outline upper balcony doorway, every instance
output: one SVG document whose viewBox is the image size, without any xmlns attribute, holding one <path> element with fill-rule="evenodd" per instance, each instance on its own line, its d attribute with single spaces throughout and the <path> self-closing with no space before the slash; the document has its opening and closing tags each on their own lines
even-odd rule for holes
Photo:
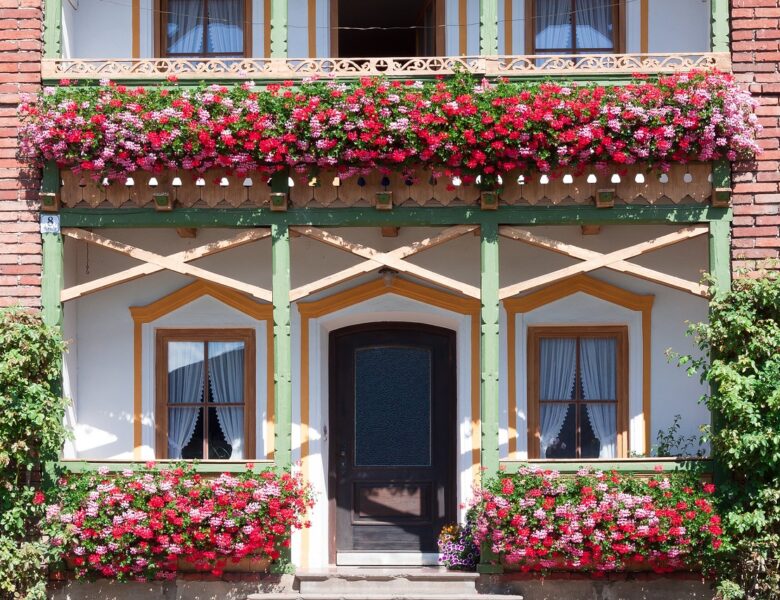
<svg viewBox="0 0 780 600">
<path fill-rule="evenodd" d="M 331 0 L 331 56 L 345 58 L 368 58 L 388 56 L 441 56 L 445 54 L 444 17 L 444 0 L 373 0 L 369 2 L 362 0 Z"/>
</svg>

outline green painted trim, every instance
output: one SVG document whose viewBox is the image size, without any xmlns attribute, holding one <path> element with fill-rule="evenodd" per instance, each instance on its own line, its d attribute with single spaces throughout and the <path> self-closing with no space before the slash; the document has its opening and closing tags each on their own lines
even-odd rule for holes
<svg viewBox="0 0 780 600">
<path fill-rule="evenodd" d="M 480 225 L 480 295 L 481 299 L 480 322 L 481 387 L 480 391 L 481 475 L 483 482 L 499 474 L 499 383 L 500 345 L 499 254 L 498 222 L 492 221 Z M 492 552 L 488 544 L 483 544 L 478 571 L 485 574 L 497 574 L 503 572 L 498 556 Z"/>
<path fill-rule="evenodd" d="M 711 50 L 714 52 L 730 52 L 730 29 L 729 0 L 711 0 Z"/>
<path fill-rule="evenodd" d="M 291 450 L 292 446 L 292 355 L 290 325 L 291 315 L 289 295 L 290 291 L 290 244 L 289 227 L 285 225 L 272 225 L 272 286 L 274 333 L 275 429 L 275 460 L 277 465 L 286 467 L 292 464 Z"/>
<path fill-rule="evenodd" d="M 60 296 L 64 283 L 64 265 L 63 242 L 61 233 L 43 233 L 42 238 L 42 265 L 41 296 L 43 320 L 47 325 L 61 327 L 63 319 L 63 311 Z"/>
<path fill-rule="evenodd" d="M 714 279 L 714 285 L 718 294 L 724 293 L 729 290 L 731 285 L 730 246 L 731 223 L 724 219 L 723 221 L 713 221 L 709 223 L 709 233 L 708 237 L 709 245 L 709 268 L 710 274 Z"/>
<path fill-rule="evenodd" d="M 288 4 L 287 0 L 271 0 L 271 29 L 270 33 L 271 41 L 271 57 L 278 58 L 286 58 L 288 51 Z"/>
<path fill-rule="evenodd" d="M 44 0 L 44 16 L 43 49 L 45 58 L 60 58 L 62 45 L 62 5 L 61 0 Z"/>
<path fill-rule="evenodd" d="M 712 168 L 712 184 L 713 188 L 731 188 L 731 165 L 728 161 L 720 160 L 713 163 Z"/>
<path fill-rule="evenodd" d="M 693 223 L 731 220 L 730 209 L 707 206 L 620 206 L 605 210 L 590 206 L 526 207 L 500 207 L 494 211 L 482 211 L 478 206 L 468 207 L 429 207 L 411 208 L 397 207 L 392 211 L 376 211 L 373 207 L 328 209 L 324 208 L 292 208 L 285 212 L 273 212 L 268 209 L 179 209 L 169 212 L 158 212 L 153 209 L 64 209 L 61 213 L 63 227 L 247 227 L 282 225 L 351 227 L 356 226 L 438 226 L 464 224 L 566 225 L 601 224 Z"/>
<path fill-rule="evenodd" d="M 480 0 L 480 55 L 485 56 L 494 56 L 498 54 L 498 0 Z"/>
<path fill-rule="evenodd" d="M 499 323 L 500 311 L 499 288 L 499 253 L 498 226 L 494 223 L 489 223 L 482 226 L 480 232 L 481 298 L 481 463 L 483 478 L 493 476 L 498 472 L 499 462 L 499 349 L 500 342 Z"/>
<path fill-rule="evenodd" d="M 58 469 L 74 473 L 82 473 L 93 472 L 103 467 L 107 468 L 111 472 L 117 472 L 127 469 L 146 470 L 146 461 L 110 461 L 88 460 L 62 460 L 55 463 Z M 260 472 L 274 466 L 274 462 L 269 460 L 253 460 L 244 462 L 212 461 L 199 462 L 193 461 L 188 463 L 199 473 L 237 473 L 251 471 Z M 154 463 L 159 467 L 182 464 L 182 461 L 169 461 L 159 460 Z M 251 469 L 247 468 L 248 463 L 254 464 Z"/>
<path fill-rule="evenodd" d="M 542 469 L 556 470 L 562 473 L 575 473 L 583 467 L 588 467 L 599 470 L 641 474 L 655 473 L 657 471 L 668 472 L 681 470 L 708 473 L 713 473 L 713 461 L 709 459 L 663 458 L 646 458 L 629 459 L 613 461 L 583 461 L 575 460 L 543 461 L 539 460 L 531 461 L 501 461 L 501 469 L 508 473 L 516 473 L 520 467 L 534 467 Z"/>
</svg>

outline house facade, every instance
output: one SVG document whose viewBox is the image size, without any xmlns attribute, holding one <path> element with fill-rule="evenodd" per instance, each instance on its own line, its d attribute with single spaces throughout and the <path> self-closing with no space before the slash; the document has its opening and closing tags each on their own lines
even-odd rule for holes
<svg viewBox="0 0 780 600">
<path fill-rule="evenodd" d="M 484 477 L 528 463 L 571 471 L 586 464 L 640 473 L 679 466 L 677 459 L 652 457 L 659 433 L 679 421 L 681 436 L 694 436 L 711 417 L 698 400 L 707 390 L 667 358 L 667 350 L 693 352 L 685 324 L 707 319 L 710 288 L 700 279 L 705 271 L 715 277 L 715 289 L 727 289 L 733 271 L 770 267 L 779 254 L 778 95 L 778 0 L 705 1 L 451 0 L 363 3 L 344 0 L 61 0 L 39 4 L 14 0 L 6 12 L 5 63 L 19 68 L 0 77 L 8 129 L 2 149 L 2 300 L 41 307 L 48 323 L 60 325 L 69 344 L 63 371 L 64 392 L 73 402 L 66 418 L 75 435 L 63 450 L 63 463 L 75 470 L 153 460 L 195 460 L 203 470 L 242 469 L 246 463 L 297 464 L 318 493 L 309 528 L 294 535 L 291 558 L 296 567 L 434 564 L 436 535 L 443 524 L 463 519 L 473 485 Z M 63 86 L 77 89 L 107 78 L 126 88 L 185 88 L 201 81 L 228 86 L 251 80 L 255 89 L 304 85 L 312 78 L 348 85 L 361 77 L 393 81 L 451 79 L 461 74 L 520 82 L 546 79 L 625 86 L 634 74 L 655 78 L 711 68 L 734 74 L 758 99 L 763 152 L 755 162 L 699 161 L 671 163 L 666 171 L 642 162 L 571 170 L 509 169 L 490 190 L 465 173 L 423 168 L 412 173 L 383 168 L 262 171 L 141 168 L 121 177 L 94 177 L 86 170 L 50 161 L 40 175 L 14 156 L 18 94 Z"/>
</svg>

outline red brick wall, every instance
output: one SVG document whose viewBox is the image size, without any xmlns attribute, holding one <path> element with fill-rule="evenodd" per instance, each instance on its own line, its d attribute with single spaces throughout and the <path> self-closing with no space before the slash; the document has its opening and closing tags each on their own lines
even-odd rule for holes
<svg viewBox="0 0 780 600">
<path fill-rule="evenodd" d="M 40 186 L 40 173 L 29 169 L 17 160 L 17 108 L 20 93 L 37 91 L 40 87 L 40 63 L 42 47 L 42 17 L 41 0 L 0 0 L 0 306 L 18 303 L 35 307 L 40 306 L 41 244 L 38 228 L 37 196 Z"/>
<path fill-rule="evenodd" d="M 746 269 L 753 271 L 763 267 L 780 269 L 780 4 L 780 0 L 732 0 L 731 16 L 733 69 L 738 79 L 746 84 L 759 102 L 757 113 L 764 128 L 759 141 L 764 151 L 755 163 L 733 165 L 733 186 L 734 224 L 732 234 L 732 266 L 735 271 Z"/>
</svg>

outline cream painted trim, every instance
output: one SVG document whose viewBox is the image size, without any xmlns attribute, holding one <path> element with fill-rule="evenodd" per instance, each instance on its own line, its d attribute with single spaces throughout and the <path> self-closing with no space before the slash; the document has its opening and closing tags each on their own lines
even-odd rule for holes
<svg viewBox="0 0 780 600">
<path fill-rule="evenodd" d="M 273 326 L 272 306 L 268 304 L 261 304 L 234 290 L 203 280 L 198 280 L 147 305 L 129 308 L 134 324 L 134 387 L 133 420 L 134 458 L 141 459 L 142 446 L 143 366 L 143 325 L 154 321 L 204 296 L 208 296 L 255 319 L 266 322 L 266 339 L 267 371 L 266 375 L 267 417 L 264 427 L 264 449 L 266 458 L 273 459 L 274 380 L 273 375 Z"/>
<path fill-rule="evenodd" d="M 581 292 L 610 303 L 618 305 L 633 311 L 641 312 L 642 324 L 642 415 L 645 437 L 644 452 L 649 455 L 650 447 L 651 386 L 651 356 L 652 308 L 655 296 L 637 294 L 583 274 L 578 274 L 521 297 L 503 300 L 507 316 L 508 407 L 508 448 L 510 460 L 517 459 L 518 434 L 517 429 L 517 394 L 516 375 L 517 369 L 516 358 L 517 354 L 515 330 L 515 318 L 518 313 L 526 313 L 576 293 Z"/>
</svg>

